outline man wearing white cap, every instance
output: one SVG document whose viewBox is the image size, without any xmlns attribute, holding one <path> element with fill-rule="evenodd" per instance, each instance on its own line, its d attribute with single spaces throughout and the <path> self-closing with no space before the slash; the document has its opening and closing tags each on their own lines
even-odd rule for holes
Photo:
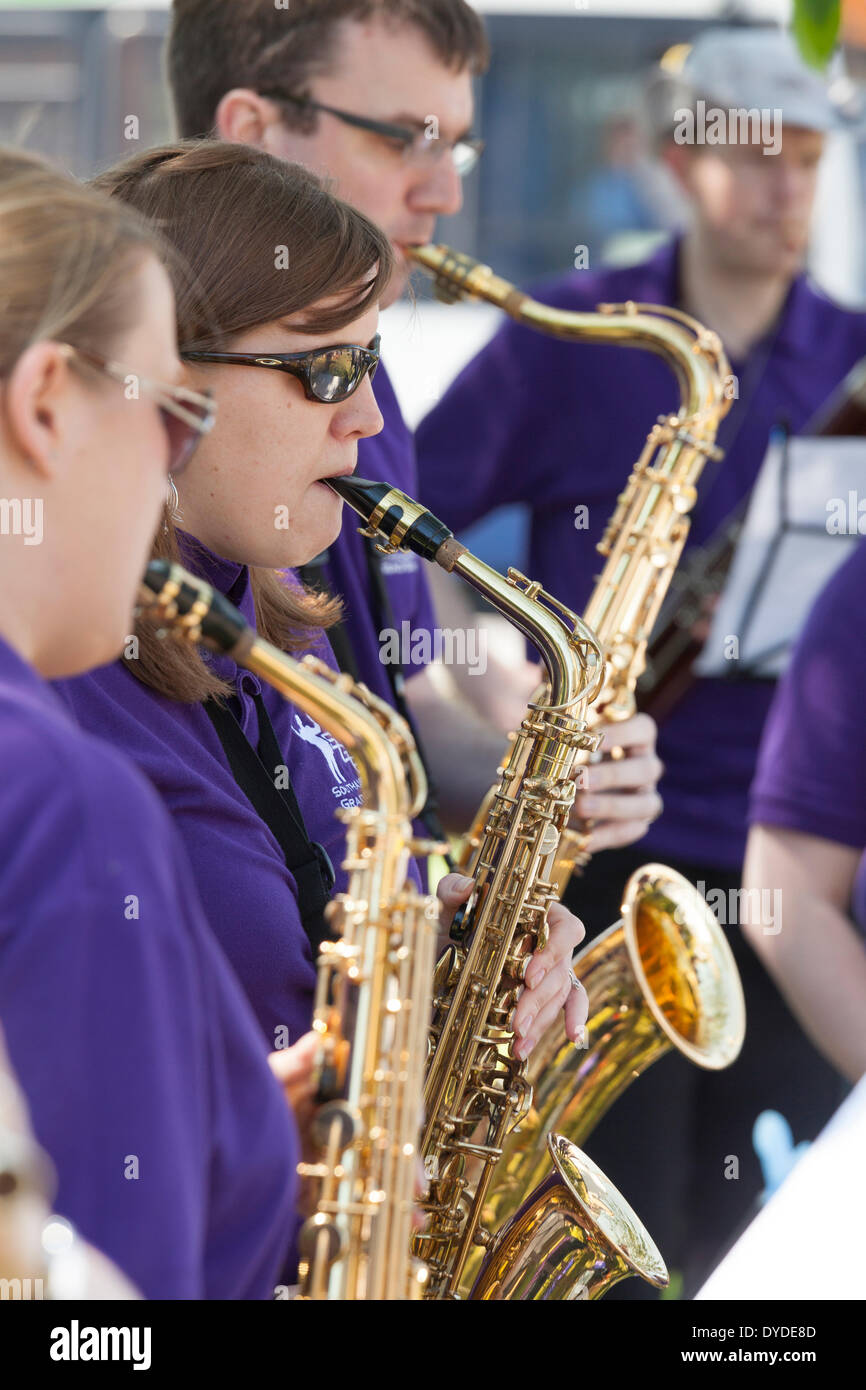
<svg viewBox="0 0 866 1390">
<path fill-rule="evenodd" d="M 866 317 L 834 305 L 804 274 L 819 162 L 835 113 L 822 78 L 805 67 L 789 37 L 780 31 L 744 28 L 707 30 L 694 44 L 677 79 L 661 154 L 691 206 L 689 228 L 642 265 L 574 272 L 529 291 L 557 308 L 586 313 L 602 302 L 640 301 L 678 306 L 720 333 L 732 364 L 734 405 L 719 431 L 725 462 L 708 465 L 699 485 L 689 546 L 707 544 L 750 493 L 775 425 L 799 431 L 866 351 Z M 670 1055 L 634 1084 L 592 1135 L 592 1155 L 637 1209 L 673 1268 L 685 1270 L 688 1289 L 700 1281 L 761 1190 L 760 1168 L 751 1146 L 751 1127 L 759 1111 L 776 1108 L 787 1117 L 798 1140 L 813 1137 L 840 1101 L 843 1083 L 807 1040 L 742 936 L 737 918 L 750 784 L 774 684 L 739 677 L 733 660 L 730 680 L 696 679 L 660 723 L 664 811 L 638 846 L 608 852 L 572 883 L 570 898 L 592 935 L 616 918 L 626 877 L 642 862 L 662 859 L 702 886 L 710 901 L 731 903 L 724 922 L 743 977 L 749 1022 L 743 1055 L 727 1072 L 706 1074 Z M 600 564 L 594 549 L 652 423 L 680 403 L 671 375 L 655 357 L 609 346 L 564 344 L 509 322 L 469 365 L 418 430 L 422 500 L 460 532 L 498 506 L 521 501 L 531 508 L 530 574 L 580 612 Z M 613 792 L 591 798 L 585 815 L 608 815 Z M 589 509 L 587 529 L 575 530 L 577 509 Z M 622 1296 L 641 1296 L 637 1281 L 627 1281 Z"/>
</svg>

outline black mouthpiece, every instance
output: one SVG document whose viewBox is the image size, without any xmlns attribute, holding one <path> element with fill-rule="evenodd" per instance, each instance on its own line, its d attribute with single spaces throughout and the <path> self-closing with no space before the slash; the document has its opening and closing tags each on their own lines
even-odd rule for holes
<svg viewBox="0 0 866 1390">
<path fill-rule="evenodd" d="M 425 508 L 402 492 L 386 483 L 354 477 L 342 477 L 323 480 L 350 505 L 369 526 L 374 515 L 377 533 L 400 549 L 413 551 L 432 563 L 442 545 L 453 537 L 453 532 Z M 384 505 L 381 517 L 378 513 Z"/>
<path fill-rule="evenodd" d="M 165 560 L 156 560 L 149 563 L 141 584 L 139 610 L 143 615 L 164 622 L 166 629 L 176 629 L 190 641 L 200 642 L 216 651 L 229 654 L 240 644 L 249 645 L 252 632 L 242 614 L 223 596 L 179 565 Z"/>
</svg>

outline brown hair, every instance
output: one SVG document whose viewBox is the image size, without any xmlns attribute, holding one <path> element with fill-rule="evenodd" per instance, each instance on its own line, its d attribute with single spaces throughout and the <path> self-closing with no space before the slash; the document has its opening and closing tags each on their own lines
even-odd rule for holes
<svg viewBox="0 0 866 1390">
<path fill-rule="evenodd" d="M 481 17 L 465 0 L 326 0 L 292 0 L 284 7 L 271 0 L 175 0 L 166 58 L 179 133 L 198 137 L 212 132 L 220 99 L 233 88 L 280 88 L 298 96 L 307 96 L 310 79 L 330 70 L 336 49 L 339 26 L 346 21 L 366 22 L 376 18 L 394 27 L 409 26 L 423 33 L 442 64 L 456 71 L 484 72 L 489 61 L 489 47 Z M 315 113 L 285 108 L 284 121 L 302 130 L 315 125 Z"/>
<path fill-rule="evenodd" d="M 106 353 L 133 327 L 139 310 L 137 279 L 129 272 L 144 254 L 157 251 L 157 235 L 134 210 L 115 203 L 57 171 L 39 157 L 0 147 L 0 378 L 8 375 L 23 352 L 39 340 L 55 340 Z"/>
<path fill-rule="evenodd" d="M 227 350 L 233 338 L 260 324 L 291 318 L 298 331 L 319 334 L 344 327 L 380 300 L 392 273 L 393 254 L 386 236 L 362 214 L 332 195 L 314 173 L 248 146 L 216 141 L 184 141 L 138 154 L 96 177 L 94 186 L 133 206 L 157 228 L 176 253 L 168 267 L 174 281 L 180 350 Z M 250 577 L 259 634 L 283 650 L 297 652 L 308 646 L 311 636 L 339 619 L 340 602 L 305 590 L 294 590 L 274 571 L 252 567 Z M 232 693 L 229 684 L 217 678 L 195 648 L 160 642 L 151 623 L 138 621 L 139 656 L 128 664 L 138 679 L 171 698 L 191 702 Z M 170 515 L 155 539 L 154 558 L 180 558 L 178 536 Z M 318 307 L 322 299 L 333 301 L 327 311 Z"/>
</svg>

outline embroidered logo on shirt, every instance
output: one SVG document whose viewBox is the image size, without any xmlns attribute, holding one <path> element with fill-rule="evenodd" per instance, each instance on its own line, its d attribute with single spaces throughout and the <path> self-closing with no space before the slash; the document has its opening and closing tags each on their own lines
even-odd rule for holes
<svg viewBox="0 0 866 1390">
<path fill-rule="evenodd" d="M 402 552 L 383 558 L 381 562 L 381 570 L 382 574 L 390 576 L 398 574 L 414 574 L 419 567 L 419 559 L 415 554 Z"/>
<path fill-rule="evenodd" d="M 298 713 L 294 714 L 295 732 L 299 738 L 318 749 L 327 763 L 333 782 L 331 789 L 333 795 L 340 800 L 340 804 L 346 807 L 361 804 L 362 798 L 352 794 L 360 792 L 360 781 L 350 754 L 338 740 L 323 730 L 317 722 L 307 716 L 306 723 Z"/>
</svg>

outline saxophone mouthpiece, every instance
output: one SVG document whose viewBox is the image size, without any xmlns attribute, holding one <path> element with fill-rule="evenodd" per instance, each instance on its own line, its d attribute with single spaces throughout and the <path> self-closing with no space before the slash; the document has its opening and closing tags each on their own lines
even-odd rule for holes
<svg viewBox="0 0 866 1390">
<path fill-rule="evenodd" d="M 321 480 L 347 502 L 359 515 L 368 520 L 378 504 L 390 489 L 387 484 L 368 480 L 354 476 L 328 477 Z"/>
<path fill-rule="evenodd" d="M 444 543 L 453 540 L 453 532 L 428 510 L 401 491 L 385 483 L 350 476 L 322 480 L 346 502 L 367 524 L 362 534 L 383 540 L 387 543 L 383 548 L 393 553 L 399 550 L 412 551 L 428 561 L 440 562 L 439 553 Z"/>
<path fill-rule="evenodd" d="M 149 564 L 141 582 L 136 615 L 162 623 L 165 629 L 193 644 L 202 643 L 212 650 L 236 657 L 251 647 L 255 634 L 239 611 L 222 595 L 178 564 L 165 560 L 155 560 Z"/>
<path fill-rule="evenodd" d="M 476 272 L 489 275 L 489 269 L 470 257 L 458 252 L 443 243 L 408 247 L 406 254 L 408 260 L 425 269 L 433 276 L 435 297 L 442 303 L 455 304 L 465 297 L 474 293 L 473 278 Z"/>
</svg>

